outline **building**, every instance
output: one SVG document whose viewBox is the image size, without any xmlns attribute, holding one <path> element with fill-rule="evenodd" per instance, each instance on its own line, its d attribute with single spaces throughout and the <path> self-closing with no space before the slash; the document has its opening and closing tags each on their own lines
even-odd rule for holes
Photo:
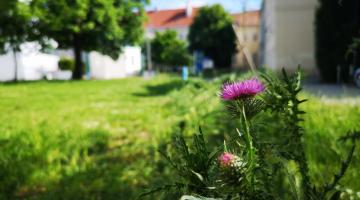
<svg viewBox="0 0 360 200">
<path fill-rule="evenodd" d="M 36 80 L 43 79 L 46 75 L 50 73 L 58 70 L 58 65 L 59 57 L 55 55 L 48 54 L 40 52 L 40 47 L 35 43 L 25 43 L 20 46 L 21 51 L 15 54 L 10 51 L 5 54 L 0 55 L 0 81 L 12 81 L 16 79 L 19 80 Z"/>
<path fill-rule="evenodd" d="M 193 21 L 197 13 L 198 8 L 193 8 L 189 6 L 186 8 L 166 10 L 158 10 L 148 11 L 147 14 L 148 19 L 145 25 L 145 36 L 148 38 L 153 38 L 156 32 L 161 32 L 169 29 L 174 30 L 178 33 L 179 38 L 186 41 L 189 30 L 189 28 Z"/>
<path fill-rule="evenodd" d="M 147 12 L 148 20 L 145 24 L 145 36 L 148 38 L 153 38 L 156 32 L 161 32 L 168 29 L 175 30 L 178 34 L 180 39 L 187 40 L 189 29 L 195 18 L 198 12 L 199 8 L 194 8 L 188 5 L 186 8 L 166 10 L 155 10 Z M 248 65 L 248 61 L 244 58 L 244 54 L 243 49 L 248 49 L 251 59 L 258 63 L 259 38 L 260 16 L 260 11 L 252 11 L 250 12 L 232 14 L 234 21 L 234 30 L 238 37 L 237 44 L 238 42 L 238 53 L 234 57 L 232 63 L 233 67 L 242 67 Z"/>
<path fill-rule="evenodd" d="M 234 14 L 232 15 L 234 19 L 233 27 L 237 36 L 237 46 L 238 54 L 234 55 L 233 62 L 233 67 L 249 68 L 252 63 L 256 68 L 259 63 L 259 55 L 260 35 L 259 37 L 260 29 L 260 11 L 249 11 L 249 12 Z"/>
<path fill-rule="evenodd" d="M 123 48 L 123 52 L 120 54 L 119 58 L 115 60 L 109 57 L 94 51 L 89 53 L 87 57 L 89 64 L 90 68 L 89 73 L 90 77 L 96 79 L 109 79 L 122 78 L 134 75 L 139 74 L 141 70 L 141 47 L 127 46 Z"/>
<path fill-rule="evenodd" d="M 287 70 L 294 71 L 299 64 L 308 74 L 316 75 L 317 73 L 315 61 L 315 31 L 314 29 L 315 11 L 317 4 L 317 0 L 267 0 L 263 2 L 261 13 L 261 19 L 262 23 L 261 28 L 261 64 L 278 72 L 284 66 Z"/>
<path fill-rule="evenodd" d="M 140 73 L 142 65 L 141 64 L 141 48 L 137 46 L 126 46 L 122 48 L 122 52 L 116 60 L 112 59 L 110 56 L 104 55 L 100 53 L 95 51 L 87 52 L 83 52 L 82 59 L 86 66 L 85 75 L 87 78 L 94 79 L 111 79 L 122 78 L 138 74 Z M 70 49 L 66 50 L 56 50 L 55 54 L 61 57 L 66 57 L 74 59 L 74 55 L 73 50 Z"/>
<path fill-rule="evenodd" d="M 15 79 L 24 81 L 45 79 L 52 80 L 54 79 L 59 80 L 67 80 L 71 78 L 71 72 L 61 71 L 58 67 L 58 62 L 61 57 L 67 57 L 74 58 L 72 50 L 57 50 L 51 53 L 42 53 L 38 44 L 32 42 L 21 45 L 21 51 L 16 53 L 16 63 L 15 60 L 14 52 L 9 52 L 3 55 L 0 55 L 0 81 L 11 81 Z M 119 58 L 115 60 L 107 56 L 94 51 L 87 53 L 83 53 L 83 61 L 88 66 L 86 74 L 88 78 L 97 79 L 111 79 L 128 77 L 129 76 L 139 74 L 141 70 L 141 48 L 139 47 L 127 46 L 123 48 L 123 52 L 119 56 Z"/>
</svg>

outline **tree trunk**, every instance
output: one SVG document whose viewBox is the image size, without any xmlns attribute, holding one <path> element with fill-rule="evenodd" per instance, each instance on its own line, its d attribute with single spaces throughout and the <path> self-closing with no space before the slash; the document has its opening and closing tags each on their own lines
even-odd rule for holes
<svg viewBox="0 0 360 200">
<path fill-rule="evenodd" d="M 13 47 L 13 51 L 14 65 L 14 80 L 12 81 L 17 82 L 18 80 L 18 66 L 17 57 L 17 53 L 15 49 Z"/>
<path fill-rule="evenodd" d="M 73 47 L 75 58 L 75 67 L 73 71 L 73 79 L 78 80 L 82 79 L 83 73 L 83 67 L 81 55 L 82 52 L 81 43 L 80 37 L 78 35 L 74 35 L 73 40 Z"/>
</svg>

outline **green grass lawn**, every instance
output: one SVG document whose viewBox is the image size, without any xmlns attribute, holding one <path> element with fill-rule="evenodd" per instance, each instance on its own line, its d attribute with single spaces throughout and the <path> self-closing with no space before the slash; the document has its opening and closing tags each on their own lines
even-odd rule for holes
<svg viewBox="0 0 360 200">
<path fill-rule="evenodd" d="M 224 114 L 217 96 L 218 84 L 199 81 L 190 87 L 174 76 L 162 75 L 154 79 L 131 78 L 107 81 L 51 82 L 37 82 L 0 85 L 0 199 L 26 198 L 31 199 L 134 199 L 147 185 L 162 181 L 160 175 L 166 176 L 168 171 L 159 160 L 159 154 L 155 151 L 158 146 L 163 145 L 162 141 L 168 141 L 172 132 L 177 131 L 179 122 L 185 122 L 185 132 L 189 134 L 195 131 L 198 125 L 203 125 L 205 133 L 212 135 L 224 134 L 231 131 L 224 121 Z M 350 129 L 360 128 L 360 97 L 354 97 L 347 101 L 339 99 L 324 100 L 308 94 L 303 94 L 311 100 L 303 108 L 309 113 L 305 118 L 304 124 L 306 132 L 307 150 L 311 163 L 312 177 L 319 182 L 330 177 L 336 170 L 339 162 L 338 155 L 342 146 L 336 139 Z M 355 191 L 360 191 L 360 173 L 358 169 L 360 161 L 358 148 L 349 173 L 342 182 Z M 204 87 L 197 89 L 198 83 Z"/>
</svg>

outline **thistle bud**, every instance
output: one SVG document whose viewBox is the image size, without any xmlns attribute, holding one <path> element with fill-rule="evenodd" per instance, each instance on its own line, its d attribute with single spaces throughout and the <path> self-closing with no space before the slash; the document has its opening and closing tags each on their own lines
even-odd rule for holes
<svg viewBox="0 0 360 200">
<path fill-rule="evenodd" d="M 233 154 L 226 152 L 225 152 L 218 157 L 218 161 L 221 173 L 220 174 L 221 176 L 223 181 L 231 184 L 234 183 L 234 184 L 240 181 L 244 175 L 245 168 L 246 164 L 241 158 Z"/>
</svg>

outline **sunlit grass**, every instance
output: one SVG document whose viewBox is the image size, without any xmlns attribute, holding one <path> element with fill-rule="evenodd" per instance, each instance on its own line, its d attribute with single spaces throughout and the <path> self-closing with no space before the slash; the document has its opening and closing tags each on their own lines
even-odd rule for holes
<svg viewBox="0 0 360 200">
<path fill-rule="evenodd" d="M 168 173 L 162 163 L 157 163 L 159 156 L 155 148 L 162 145 L 162 141 L 168 141 L 172 132 L 176 131 L 180 121 L 186 122 L 185 133 L 190 134 L 196 131 L 198 125 L 203 125 L 205 134 L 214 135 L 232 131 L 231 127 L 215 124 L 226 120 L 221 104 L 217 96 L 218 83 L 202 82 L 190 85 L 173 76 L 163 75 L 150 80 L 139 78 L 129 78 L 120 80 L 67 82 L 38 82 L 0 85 L 0 199 L 11 199 L 15 197 L 43 199 L 133 199 L 152 181 L 161 181 L 160 175 Z M 302 94 L 310 100 L 302 107 L 306 112 L 304 126 L 305 126 L 307 155 L 310 159 L 313 179 L 319 182 L 330 177 L 336 170 L 340 161 L 338 155 L 343 146 L 336 139 L 350 129 L 360 128 L 360 97 L 353 97 L 346 99 L 321 98 L 306 94 Z M 360 180 L 356 179 L 360 174 L 356 168 L 359 164 L 359 150 L 356 150 L 356 158 L 343 182 L 354 190 L 360 191 Z"/>
</svg>

